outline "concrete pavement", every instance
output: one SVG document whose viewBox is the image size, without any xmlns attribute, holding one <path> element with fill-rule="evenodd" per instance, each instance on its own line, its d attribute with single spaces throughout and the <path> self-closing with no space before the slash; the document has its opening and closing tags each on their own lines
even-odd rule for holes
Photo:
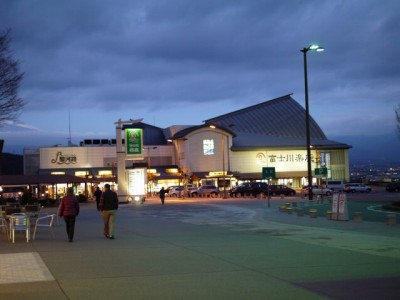
<svg viewBox="0 0 400 300">
<path fill-rule="evenodd" d="M 247 203 L 238 200 L 186 201 L 166 199 L 166 205 L 162 206 L 157 199 L 150 199 L 143 205 L 121 205 L 118 216 L 115 240 L 105 239 L 102 234 L 102 221 L 93 203 L 83 204 L 81 214 L 77 219 L 75 241 L 68 244 L 63 222 L 53 228 L 53 236 L 46 227 L 37 233 L 36 241 L 26 243 L 21 235 L 14 245 L 2 236 L 0 240 L 0 299 L 340 299 L 398 299 L 400 292 L 400 225 L 388 226 L 384 223 L 364 222 L 360 223 L 331 221 L 321 218 L 300 217 L 279 212 L 276 200 L 269 209 L 265 200 L 252 200 Z M 55 208 L 47 208 L 47 212 L 55 212 Z"/>
</svg>

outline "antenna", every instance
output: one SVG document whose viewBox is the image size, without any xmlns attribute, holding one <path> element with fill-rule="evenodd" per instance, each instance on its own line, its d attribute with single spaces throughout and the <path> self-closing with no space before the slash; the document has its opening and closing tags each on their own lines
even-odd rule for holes
<svg viewBox="0 0 400 300">
<path fill-rule="evenodd" d="M 68 146 L 72 146 L 72 142 L 71 131 L 71 126 L 70 115 L 70 111 L 69 113 L 69 135 L 68 142 Z"/>
</svg>

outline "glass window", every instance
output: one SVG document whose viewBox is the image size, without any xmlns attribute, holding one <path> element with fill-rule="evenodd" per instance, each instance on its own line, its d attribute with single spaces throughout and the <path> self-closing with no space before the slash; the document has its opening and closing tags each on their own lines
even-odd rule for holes
<svg viewBox="0 0 400 300">
<path fill-rule="evenodd" d="M 204 140 L 203 141 L 203 154 L 206 155 L 214 155 L 215 151 L 214 150 L 214 140 L 212 139 L 206 139 Z"/>
</svg>

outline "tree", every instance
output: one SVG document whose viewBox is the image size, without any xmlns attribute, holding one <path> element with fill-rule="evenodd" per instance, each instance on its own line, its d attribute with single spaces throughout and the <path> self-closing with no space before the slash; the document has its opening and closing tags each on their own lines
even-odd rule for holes
<svg viewBox="0 0 400 300">
<path fill-rule="evenodd" d="M 19 62 L 13 59 L 10 47 L 11 40 L 10 35 L 10 29 L 3 32 L 0 32 L 0 127 L 8 121 L 13 121 L 17 119 L 20 111 L 25 105 L 23 99 L 18 96 L 18 91 L 20 83 L 24 75 L 19 70 Z"/>
</svg>

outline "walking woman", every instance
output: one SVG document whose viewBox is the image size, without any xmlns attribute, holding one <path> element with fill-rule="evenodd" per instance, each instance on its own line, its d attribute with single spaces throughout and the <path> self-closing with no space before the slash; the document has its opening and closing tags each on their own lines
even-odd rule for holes
<svg viewBox="0 0 400 300">
<path fill-rule="evenodd" d="M 73 188 L 68 188 L 67 191 L 67 195 L 62 198 L 61 203 L 58 210 L 58 216 L 63 217 L 65 221 L 66 225 L 66 230 L 68 237 L 69 242 L 73 242 L 74 235 L 75 221 L 77 215 L 78 217 L 80 209 L 78 199 L 74 196 L 74 193 Z"/>
</svg>

